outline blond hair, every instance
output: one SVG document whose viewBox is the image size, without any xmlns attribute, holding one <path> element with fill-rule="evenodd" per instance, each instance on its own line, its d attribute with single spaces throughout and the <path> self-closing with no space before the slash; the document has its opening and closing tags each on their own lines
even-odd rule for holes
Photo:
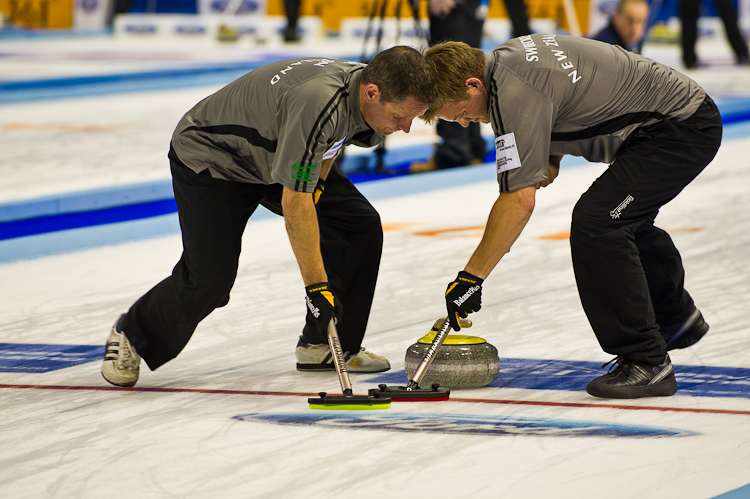
<svg viewBox="0 0 750 499">
<path fill-rule="evenodd" d="M 430 47 L 425 53 L 425 58 L 430 66 L 438 97 L 434 104 L 420 118 L 428 123 L 435 121 L 437 109 L 450 102 L 465 100 L 469 98 L 469 91 L 465 81 L 471 78 L 483 79 L 486 66 L 485 55 L 483 51 L 461 42 L 443 42 Z"/>
</svg>

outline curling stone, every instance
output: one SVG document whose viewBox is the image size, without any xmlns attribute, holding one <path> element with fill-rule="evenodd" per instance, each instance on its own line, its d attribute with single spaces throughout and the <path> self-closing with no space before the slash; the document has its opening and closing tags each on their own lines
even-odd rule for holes
<svg viewBox="0 0 750 499">
<path fill-rule="evenodd" d="M 466 388 L 477 388 L 489 384 L 497 378 L 499 371 L 499 359 L 497 349 L 483 338 L 472 336 L 456 334 L 449 334 L 444 341 L 443 345 L 438 349 L 430 366 L 426 371 L 420 383 L 420 388 L 429 388 L 432 384 L 437 383 L 443 388 L 457 389 Z M 411 379 L 436 334 L 434 330 L 427 335 L 421 338 L 407 349 L 405 361 L 405 369 L 407 376 Z"/>
</svg>

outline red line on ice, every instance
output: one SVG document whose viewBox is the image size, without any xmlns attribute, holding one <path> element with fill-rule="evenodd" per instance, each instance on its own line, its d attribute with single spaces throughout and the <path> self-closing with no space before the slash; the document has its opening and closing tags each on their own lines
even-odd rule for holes
<svg viewBox="0 0 750 499">
<path fill-rule="evenodd" d="M 207 394 L 274 396 L 286 396 L 309 397 L 316 396 L 318 393 L 270 391 L 238 390 L 206 389 L 171 388 L 146 387 L 132 388 L 123 388 L 111 386 L 80 386 L 0 384 L 0 389 L 28 389 L 51 390 L 86 391 L 152 392 L 163 393 L 184 393 Z M 609 404 L 533 401 L 493 399 L 450 398 L 447 402 L 537 406 L 579 408 L 599 408 L 625 410 L 639 410 L 669 412 L 677 412 L 703 414 L 721 414 L 750 416 L 750 411 L 722 409 L 669 407 L 657 406 L 644 406 Z"/>
</svg>

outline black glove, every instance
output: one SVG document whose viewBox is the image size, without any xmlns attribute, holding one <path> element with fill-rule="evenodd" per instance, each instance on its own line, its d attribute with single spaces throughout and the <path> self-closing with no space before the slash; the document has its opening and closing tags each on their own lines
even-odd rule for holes
<svg viewBox="0 0 750 499">
<path fill-rule="evenodd" d="M 308 314 L 312 316 L 314 320 L 316 329 L 319 334 L 322 343 L 327 343 L 328 326 L 332 318 L 336 324 L 340 320 L 343 315 L 343 307 L 335 295 L 327 282 L 324 282 L 306 287 L 306 302 L 308 309 Z"/>
<path fill-rule="evenodd" d="M 317 205 L 322 194 L 325 188 L 325 180 L 321 178 L 319 178 L 314 191 L 313 196 L 314 204 Z"/>
<path fill-rule="evenodd" d="M 461 271 L 453 282 L 449 283 L 446 292 L 446 301 L 449 321 L 453 330 L 458 331 L 462 328 L 459 323 L 459 318 L 466 318 L 469 313 L 476 312 L 481 309 L 481 294 L 483 279 L 477 277 L 465 271 Z"/>
</svg>

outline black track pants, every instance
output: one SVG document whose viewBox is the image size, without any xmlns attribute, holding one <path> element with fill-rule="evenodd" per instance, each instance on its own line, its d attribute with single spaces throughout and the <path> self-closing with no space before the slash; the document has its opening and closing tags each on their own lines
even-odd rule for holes
<svg viewBox="0 0 750 499">
<path fill-rule="evenodd" d="M 599 177 L 579 200 L 573 212 L 570 243 L 575 276 L 583 308 L 603 350 L 611 354 L 653 364 L 661 363 L 666 353 L 666 345 L 660 334 L 659 324 L 669 325 L 682 321 L 692 310 L 693 300 L 684 288 L 684 271 L 679 253 L 668 234 L 653 225 L 659 209 L 680 193 L 705 167 L 714 157 L 720 144 L 722 131 L 721 119 L 713 101 L 707 98 L 696 113 L 684 122 L 668 120 L 637 131 L 607 171 Z"/>
<path fill-rule="evenodd" d="M 260 204 L 280 215 L 282 186 L 239 183 L 215 179 L 207 174 L 196 174 L 179 162 L 174 153 L 170 152 L 171 169 L 183 240 L 183 254 L 170 276 L 158 284 L 132 305 L 123 322 L 123 330 L 151 369 L 157 368 L 178 355 L 188 342 L 198 324 L 216 308 L 226 305 L 236 277 L 241 246 L 241 239 L 249 218 Z M 382 248 L 382 227 L 377 212 L 335 165 L 331 170 L 318 206 L 322 254 L 331 285 L 344 306 L 344 317 L 338 328 L 344 350 L 358 351 L 365 331 L 377 278 Z M 304 290 L 300 289 L 300 316 L 304 309 Z M 287 271 L 298 272 L 296 266 Z"/>
</svg>

